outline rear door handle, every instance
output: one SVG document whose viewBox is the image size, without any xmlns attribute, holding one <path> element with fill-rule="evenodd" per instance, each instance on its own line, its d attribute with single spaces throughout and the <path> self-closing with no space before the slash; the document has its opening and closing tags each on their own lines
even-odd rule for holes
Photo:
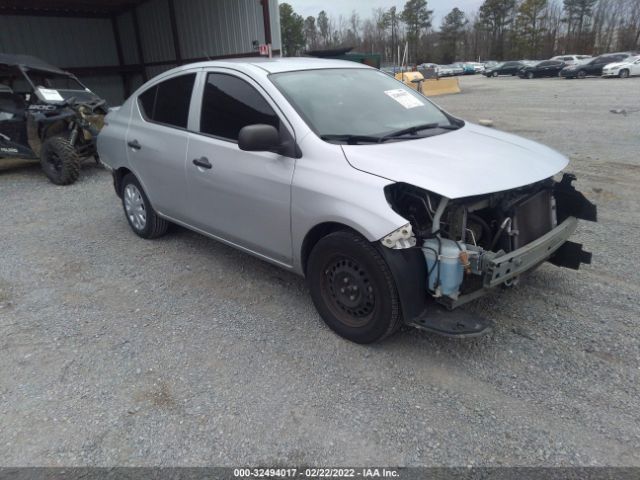
<svg viewBox="0 0 640 480">
<path fill-rule="evenodd" d="M 128 144 L 129 147 L 135 150 L 140 150 L 142 147 L 138 141 L 136 140 L 132 140 L 134 141 L 129 141 Z"/>
<path fill-rule="evenodd" d="M 206 169 L 211 169 L 212 165 L 206 157 L 201 157 L 201 158 L 193 160 L 193 164 L 197 166 L 198 167 Z"/>
</svg>

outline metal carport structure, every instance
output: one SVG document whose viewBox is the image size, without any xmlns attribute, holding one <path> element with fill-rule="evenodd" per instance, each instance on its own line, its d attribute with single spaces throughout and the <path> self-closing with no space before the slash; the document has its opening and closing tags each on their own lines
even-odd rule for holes
<svg viewBox="0 0 640 480">
<path fill-rule="evenodd" d="M 259 44 L 271 44 L 276 55 L 280 49 L 280 30 L 277 0 L 0 0 L 0 53 L 14 53 L 34 55 L 75 74 L 94 90 L 113 104 L 119 103 L 147 79 L 175 66 L 202 60 L 257 55 Z"/>
</svg>

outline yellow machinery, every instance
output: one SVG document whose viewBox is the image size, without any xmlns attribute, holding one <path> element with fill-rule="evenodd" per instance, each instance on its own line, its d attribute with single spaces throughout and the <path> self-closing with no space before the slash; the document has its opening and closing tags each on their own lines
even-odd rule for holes
<svg viewBox="0 0 640 480">
<path fill-rule="evenodd" d="M 459 80 L 457 77 L 453 77 L 433 79 L 425 79 L 421 73 L 412 71 L 410 72 L 397 73 L 395 76 L 396 79 L 401 81 L 410 87 L 421 92 L 423 94 L 428 97 L 449 94 L 462 93 L 459 84 Z"/>
</svg>

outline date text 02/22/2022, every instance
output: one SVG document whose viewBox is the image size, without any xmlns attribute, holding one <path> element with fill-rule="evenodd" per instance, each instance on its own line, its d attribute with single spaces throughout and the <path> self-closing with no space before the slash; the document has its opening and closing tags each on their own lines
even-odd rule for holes
<svg viewBox="0 0 640 480">
<path fill-rule="evenodd" d="M 395 478 L 399 477 L 398 471 L 394 469 L 380 468 L 308 468 L 304 469 L 288 468 L 236 468 L 233 473 L 235 478 L 294 478 L 298 477 L 307 478 Z"/>
</svg>

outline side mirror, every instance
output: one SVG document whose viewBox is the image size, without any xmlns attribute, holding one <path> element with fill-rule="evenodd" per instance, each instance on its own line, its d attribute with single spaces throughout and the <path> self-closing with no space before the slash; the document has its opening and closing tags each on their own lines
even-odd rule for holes
<svg viewBox="0 0 640 480">
<path fill-rule="evenodd" d="M 244 151 L 272 151 L 280 149 L 281 145 L 280 135 L 277 129 L 271 125 L 261 124 L 256 124 L 243 127 L 239 132 L 238 143 L 240 149 Z"/>
</svg>

